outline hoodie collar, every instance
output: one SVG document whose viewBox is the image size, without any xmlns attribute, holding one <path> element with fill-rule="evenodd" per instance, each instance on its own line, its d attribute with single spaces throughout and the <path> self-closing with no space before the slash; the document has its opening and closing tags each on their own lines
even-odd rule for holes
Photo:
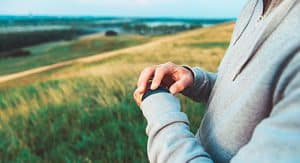
<svg viewBox="0 0 300 163">
<path fill-rule="evenodd" d="M 283 0 L 263 0 L 263 14 L 261 15 L 265 16 L 267 15 L 280 4 Z"/>
</svg>

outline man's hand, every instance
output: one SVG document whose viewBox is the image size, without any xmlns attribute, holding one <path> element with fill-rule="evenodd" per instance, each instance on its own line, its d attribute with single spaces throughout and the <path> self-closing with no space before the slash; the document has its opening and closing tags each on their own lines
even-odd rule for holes
<svg viewBox="0 0 300 163">
<path fill-rule="evenodd" d="M 169 89 L 170 93 L 174 94 L 178 93 L 182 91 L 193 84 L 193 75 L 191 71 L 186 68 L 183 67 L 170 62 L 167 63 L 153 66 L 145 68 L 140 75 L 138 80 L 137 87 L 137 88 L 134 93 L 134 98 L 137 104 L 140 106 L 142 97 L 143 95 L 147 90 L 149 87 L 152 91 L 156 89 L 160 86 L 166 87 Z"/>
</svg>

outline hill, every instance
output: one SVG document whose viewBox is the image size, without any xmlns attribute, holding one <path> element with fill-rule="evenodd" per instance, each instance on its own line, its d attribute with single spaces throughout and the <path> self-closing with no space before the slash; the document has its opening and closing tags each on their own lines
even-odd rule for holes
<svg viewBox="0 0 300 163">
<path fill-rule="evenodd" d="M 89 162 L 93 161 L 108 162 L 147 162 L 146 149 L 145 120 L 132 99 L 132 95 L 138 75 L 144 67 L 155 64 L 159 64 L 170 61 L 180 64 L 187 64 L 193 66 L 200 66 L 210 71 L 215 71 L 228 45 L 233 28 L 232 22 L 220 25 L 186 32 L 175 35 L 155 38 L 145 44 L 109 52 L 102 53 L 89 57 L 77 59 L 64 66 L 55 67 L 34 73 L 17 76 L 1 84 L 0 93 L 0 137 L 2 141 L 0 145 L 0 157 L 5 161 L 56 162 Z M 180 96 L 183 110 L 188 114 L 192 125 L 192 130 L 195 131 L 199 124 L 204 111 L 202 105 L 194 103 L 187 99 Z"/>
<path fill-rule="evenodd" d="M 122 37 L 106 37 L 102 34 L 96 34 L 92 35 L 84 36 L 70 41 L 61 41 L 43 44 L 35 46 L 24 48 L 18 51 L 23 51 L 28 53 L 28 56 L 20 57 L 13 57 L 9 56 L 8 58 L 0 58 L 0 75 L 5 75 L 22 71 L 35 68 L 39 68 L 42 66 L 58 63 L 65 61 L 69 61 L 77 58 L 90 56 L 98 53 L 102 53 L 110 51 L 124 48 L 141 44 L 147 42 L 151 40 L 151 38 L 146 36 L 132 35 L 122 35 Z M 22 37 L 22 35 L 18 35 L 16 32 L 16 37 Z M 31 37 L 30 36 L 25 37 Z"/>
</svg>

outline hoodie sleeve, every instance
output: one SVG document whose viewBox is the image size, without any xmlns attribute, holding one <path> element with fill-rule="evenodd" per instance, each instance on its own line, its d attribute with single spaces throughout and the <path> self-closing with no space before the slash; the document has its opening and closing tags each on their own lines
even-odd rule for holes
<svg viewBox="0 0 300 163">
<path fill-rule="evenodd" d="M 192 86 L 185 89 L 182 93 L 184 95 L 190 98 L 195 101 L 199 102 L 203 102 L 205 103 L 207 102 L 213 87 L 217 78 L 217 74 L 215 73 L 208 72 L 198 67 L 190 68 L 187 66 L 183 66 L 188 69 L 189 69 L 192 73 L 194 77 L 194 82 Z"/>
<path fill-rule="evenodd" d="M 168 163 L 181 162 L 183 163 L 188 162 L 192 162 L 211 163 L 212 161 L 209 156 L 204 150 L 200 142 L 190 131 L 189 126 L 189 122 L 186 114 L 180 111 L 180 104 L 178 99 L 174 96 L 166 92 L 159 92 L 157 93 L 153 93 L 149 96 L 144 99 L 141 105 L 142 112 L 147 120 L 148 124 L 146 130 L 148 137 L 148 145 L 147 147 L 148 157 L 151 163 Z"/>
</svg>

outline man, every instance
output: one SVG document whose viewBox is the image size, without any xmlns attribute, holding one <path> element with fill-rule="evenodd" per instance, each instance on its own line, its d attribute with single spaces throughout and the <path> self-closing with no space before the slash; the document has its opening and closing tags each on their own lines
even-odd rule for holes
<svg viewBox="0 0 300 163">
<path fill-rule="evenodd" d="M 135 100 L 141 108 L 148 123 L 146 131 L 148 136 L 148 154 L 150 162 L 264 162 L 300 162 L 300 5 L 299 0 L 250 0 L 237 21 L 230 45 L 223 60 L 218 69 L 218 74 L 208 72 L 196 67 L 179 66 L 172 63 L 164 64 L 146 68 L 141 74 L 138 83 L 138 87 L 134 95 Z M 176 97 L 172 95 L 180 92 L 196 101 L 207 103 L 207 109 L 196 137 L 190 132 L 186 115 L 180 111 L 180 106 Z M 169 87 L 170 94 L 163 89 L 157 89 L 160 85 Z M 150 94 L 146 85 L 152 80 L 151 89 Z"/>
</svg>

